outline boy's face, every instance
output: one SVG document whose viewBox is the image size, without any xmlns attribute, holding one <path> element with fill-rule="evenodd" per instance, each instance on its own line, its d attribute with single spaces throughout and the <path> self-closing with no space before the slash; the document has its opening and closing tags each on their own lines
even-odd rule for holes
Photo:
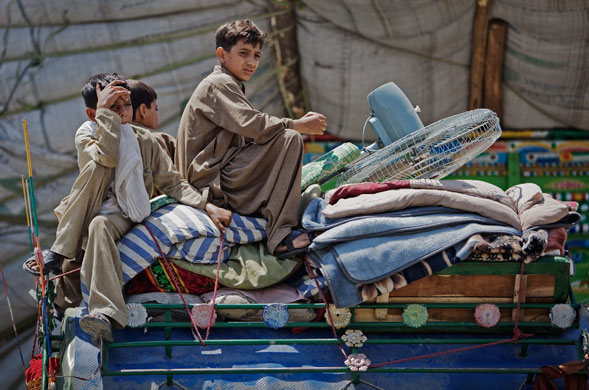
<svg viewBox="0 0 589 390">
<path fill-rule="evenodd" d="M 145 104 L 141 104 L 141 106 L 137 109 L 135 121 L 144 127 L 154 130 L 157 129 L 159 117 L 158 116 L 158 111 L 157 100 L 153 100 L 149 107 Z"/>
<path fill-rule="evenodd" d="M 130 96 L 124 98 L 120 97 L 108 108 L 112 111 L 116 113 L 120 116 L 121 120 L 121 124 L 126 124 L 132 122 L 133 113 L 131 101 Z"/>
<path fill-rule="evenodd" d="M 243 40 L 239 40 L 228 52 L 221 47 L 217 48 L 217 56 L 221 64 L 228 70 L 238 79 L 245 82 L 249 80 L 255 72 L 259 64 L 261 53 L 260 45 L 256 44 L 255 46 L 250 43 L 247 43 Z"/>
</svg>

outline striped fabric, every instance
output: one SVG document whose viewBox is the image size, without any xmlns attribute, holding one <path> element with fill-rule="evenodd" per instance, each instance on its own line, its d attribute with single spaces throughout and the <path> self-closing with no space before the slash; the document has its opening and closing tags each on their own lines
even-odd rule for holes
<svg viewBox="0 0 589 390">
<path fill-rule="evenodd" d="M 216 263 L 219 250 L 220 233 L 209 217 L 206 212 L 186 205 L 176 203 L 163 206 L 155 211 L 141 223 L 133 227 L 117 244 L 121 258 L 124 283 L 126 283 L 139 273 L 151 265 L 161 255 L 146 226 L 151 230 L 158 240 L 161 248 L 167 258 L 183 259 L 195 263 Z M 232 247 L 238 244 L 246 244 L 266 240 L 265 226 L 267 221 L 262 218 L 246 217 L 233 213 L 230 225 L 226 230 L 223 244 L 222 261 L 226 261 Z M 88 296 L 88 288 L 82 284 L 82 294 L 86 303 Z"/>
</svg>

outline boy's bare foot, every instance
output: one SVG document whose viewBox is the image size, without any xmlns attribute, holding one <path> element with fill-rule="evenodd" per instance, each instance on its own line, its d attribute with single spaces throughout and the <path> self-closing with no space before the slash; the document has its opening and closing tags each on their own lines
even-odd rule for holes
<svg viewBox="0 0 589 390">
<path fill-rule="evenodd" d="M 276 248 L 275 253 L 276 256 L 281 259 L 291 257 L 296 255 L 302 253 L 306 252 L 308 247 L 312 241 L 310 235 L 306 232 L 298 230 L 292 230 L 288 236 L 282 240 L 281 244 Z"/>
</svg>

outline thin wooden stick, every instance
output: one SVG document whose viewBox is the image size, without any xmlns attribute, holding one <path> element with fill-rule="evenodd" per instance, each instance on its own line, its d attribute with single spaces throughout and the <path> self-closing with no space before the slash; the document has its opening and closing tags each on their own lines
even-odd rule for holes
<svg viewBox="0 0 589 390">
<path fill-rule="evenodd" d="M 32 236 L 29 212 L 28 209 L 28 205 L 27 192 L 25 180 L 24 175 L 21 175 L 23 194 L 25 205 L 25 213 L 27 224 L 29 240 L 30 248 L 31 253 L 33 254 L 34 250 Z"/>
<path fill-rule="evenodd" d="M 27 121 L 24 117 L 23 122 L 24 136 L 25 142 L 27 162 L 29 177 L 29 181 L 31 206 L 31 210 L 33 218 L 35 233 L 36 237 L 39 235 L 36 209 L 36 203 L 34 193 L 33 175 L 31 158 L 30 153 L 30 147 L 28 135 Z"/>
</svg>

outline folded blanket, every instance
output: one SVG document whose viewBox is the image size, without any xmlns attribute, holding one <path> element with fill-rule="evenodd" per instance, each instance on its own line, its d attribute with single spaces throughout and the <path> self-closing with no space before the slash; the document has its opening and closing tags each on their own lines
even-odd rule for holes
<svg viewBox="0 0 589 390">
<path fill-rule="evenodd" d="M 416 230 L 402 234 L 386 235 L 369 235 L 350 241 L 351 231 L 347 231 L 345 224 L 329 230 L 318 236 L 310 247 L 309 256 L 314 267 L 319 268 L 322 275 L 326 278 L 334 303 L 338 307 L 347 307 L 359 304 L 363 301 L 360 289 L 362 285 L 374 283 L 407 269 L 425 259 L 435 256 L 441 257 L 434 263 L 443 268 L 463 259 L 470 254 L 473 248 L 466 245 L 468 238 L 475 234 L 481 233 L 510 234 L 519 235 L 518 229 L 500 224 L 469 222 L 464 222 L 423 231 Z M 348 239 L 340 241 L 334 237 L 322 237 L 327 234 L 331 234 L 340 229 L 342 235 Z M 473 222 L 482 217 L 472 213 Z M 354 225 L 350 229 L 357 231 Z"/>
<path fill-rule="evenodd" d="M 157 259 L 152 265 L 137 275 L 127 284 L 125 289 L 127 294 L 139 294 L 155 292 L 178 292 L 171 278 L 175 278 L 183 294 L 202 294 L 208 292 L 213 291 L 215 280 L 211 278 L 187 271 L 170 262 L 170 269 L 173 275 L 170 275 L 168 268 L 166 268 L 161 260 Z"/>
<path fill-rule="evenodd" d="M 475 235 L 470 237 L 469 241 L 473 247 L 473 251 L 468 258 L 470 260 L 487 261 L 515 261 L 529 263 L 537 259 L 542 256 L 547 246 L 548 240 L 548 231 L 541 230 L 536 230 L 526 231 L 522 237 L 511 235 Z"/>
<path fill-rule="evenodd" d="M 271 286 L 284 280 L 295 271 L 300 265 L 300 261 L 293 259 L 284 259 L 280 260 L 268 252 L 267 246 L 263 243 L 253 243 L 255 244 L 238 245 L 232 248 L 228 259 L 219 267 L 219 282 L 226 287 L 247 290 L 258 289 Z M 217 264 L 199 264 L 177 259 L 170 260 L 177 266 L 191 272 L 208 277 L 212 279 L 216 279 L 217 268 Z"/>
<path fill-rule="evenodd" d="M 480 197 L 466 192 L 457 192 L 439 189 L 401 188 L 370 194 L 364 194 L 351 198 L 341 199 L 333 205 L 329 205 L 322 211 L 327 218 L 341 218 L 359 215 L 373 214 L 406 209 L 412 207 L 441 206 L 468 211 L 475 211 L 481 215 L 510 225 L 521 230 L 519 218 L 515 208 L 506 204 L 505 200 L 510 201 L 506 195 L 499 201 L 489 198 Z"/>
<path fill-rule="evenodd" d="M 543 193 L 538 185 L 531 183 L 524 183 L 513 186 L 506 190 L 506 194 L 511 198 L 515 206 L 521 222 L 521 229 L 524 230 L 538 226 L 548 225 L 556 222 L 566 217 L 570 211 L 575 211 L 576 207 L 574 202 L 564 202 L 554 199 L 551 195 Z"/>
<path fill-rule="evenodd" d="M 204 211 L 182 204 L 169 204 L 153 212 L 144 222 L 133 227 L 120 241 L 117 245 L 121 256 L 123 276 L 125 283 L 152 264 L 156 258 L 162 257 L 157 247 L 146 227 L 147 225 L 156 237 L 166 257 L 183 259 L 194 263 L 216 263 L 220 245 L 220 232 Z M 232 247 L 238 244 L 244 244 L 261 241 L 266 238 L 265 229 L 266 222 L 263 218 L 244 217 L 234 213 L 230 224 L 226 231 L 223 243 L 222 254 L 222 262 L 226 261 L 229 256 Z"/>
<path fill-rule="evenodd" d="M 340 199 L 353 197 L 363 194 L 376 193 L 388 190 L 403 188 L 441 190 L 465 194 L 493 200 L 501 203 L 515 210 L 512 201 L 505 192 L 495 185 L 483 181 L 473 180 L 443 180 L 443 181 L 431 179 L 415 179 L 413 180 L 405 180 L 376 183 L 362 183 L 343 186 L 326 193 L 325 198 L 328 199 L 330 204 L 334 204 Z"/>
<path fill-rule="evenodd" d="M 577 210 L 574 202 L 563 202 L 553 199 L 550 195 L 542 193 L 540 187 L 531 183 L 519 184 L 504 191 L 490 183 L 474 180 L 442 180 L 420 179 L 415 180 L 380 183 L 364 183 L 345 186 L 326 193 L 325 198 L 331 204 L 322 211 L 327 218 L 341 218 L 359 215 L 365 215 L 405 209 L 411 207 L 440 206 L 475 212 L 483 216 L 492 218 L 517 228 L 521 231 L 552 224 L 563 219 L 572 211 Z"/>
</svg>

